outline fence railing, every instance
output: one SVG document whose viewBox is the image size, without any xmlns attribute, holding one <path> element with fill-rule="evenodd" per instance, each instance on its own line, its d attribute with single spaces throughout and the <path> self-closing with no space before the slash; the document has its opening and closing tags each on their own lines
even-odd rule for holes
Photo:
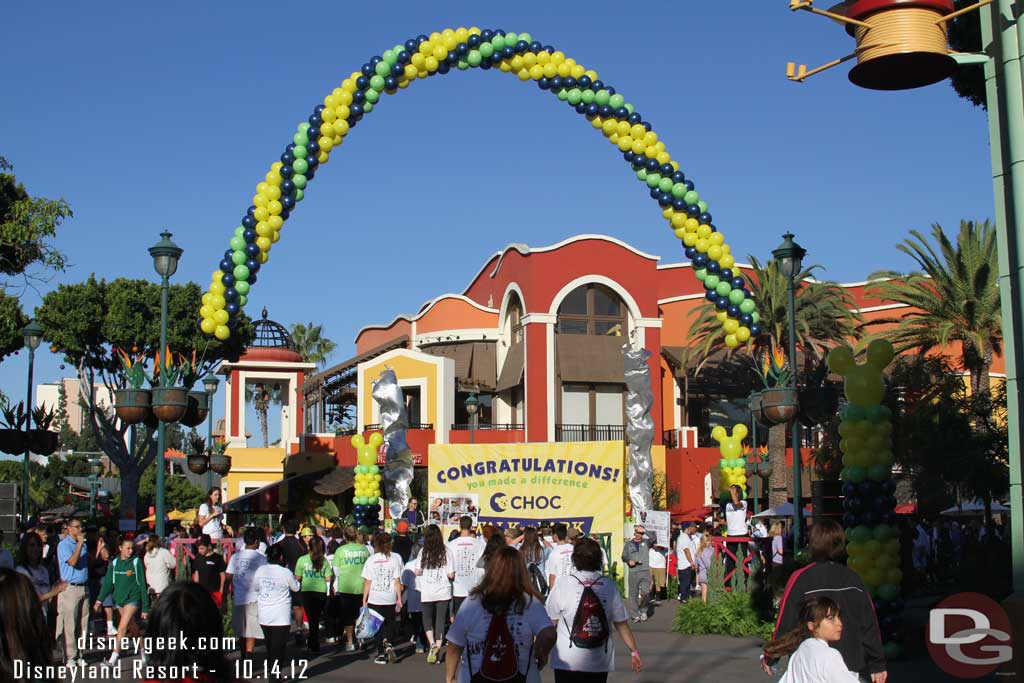
<svg viewBox="0 0 1024 683">
<path fill-rule="evenodd" d="M 477 425 L 461 424 L 451 424 L 451 430 L 462 431 L 467 431 L 471 429 L 478 431 L 484 431 L 488 430 L 499 431 L 508 431 L 523 430 L 525 425 L 512 423 L 490 423 L 488 424 L 482 423 Z"/>
<path fill-rule="evenodd" d="M 623 425 L 600 425 L 578 424 L 555 424 L 555 441 L 560 442 L 604 441 L 626 440 L 625 428 Z"/>
<path fill-rule="evenodd" d="M 430 430 L 434 428 L 433 423 L 410 423 L 407 429 L 415 429 Z M 383 429 L 382 424 L 376 423 L 378 424 L 372 424 L 364 425 L 363 431 L 379 431 Z"/>
</svg>

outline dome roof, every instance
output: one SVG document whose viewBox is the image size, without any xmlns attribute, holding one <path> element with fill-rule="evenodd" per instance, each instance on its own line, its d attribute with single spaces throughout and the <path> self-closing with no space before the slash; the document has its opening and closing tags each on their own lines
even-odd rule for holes
<svg viewBox="0 0 1024 683">
<path fill-rule="evenodd" d="M 292 351 L 298 351 L 288 330 L 281 324 L 268 318 L 268 312 L 265 306 L 262 311 L 262 319 L 254 321 L 253 325 L 254 333 L 253 341 L 248 348 L 285 349 Z"/>
</svg>

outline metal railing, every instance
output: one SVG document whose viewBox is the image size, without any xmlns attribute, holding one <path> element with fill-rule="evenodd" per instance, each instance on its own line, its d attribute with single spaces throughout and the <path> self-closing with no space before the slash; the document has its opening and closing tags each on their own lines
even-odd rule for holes
<svg viewBox="0 0 1024 683">
<path fill-rule="evenodd" d="M 432 430 L 435 426 L 431 423 L 410 423 L 407 429 L 426 430 Z M 364 425 L 363 430 L 364 432 L 369 431 L 380 431 L 383 429 L 381 424 L 377 423 L 378 424 L 372 424 Z"/>
<path fill-rule="evenodd" d="M 471 426 L 474 431 L 483 431 L 487 430 L 496 431 L 508 431 L 523 430 L 525 425 L 512 423 L 479 423 L 481 424 Z M 471 429 L 470 424 L 451 424 L 451 430 L 460 431 L 467 431 Z"/>
<path fill-rule="evenodd" d="M 555 424 L 555 442 L 608 441 L 626 440 L 625 427 L 621 425 L 560 424 L 559 424 Z"/>
</svg>

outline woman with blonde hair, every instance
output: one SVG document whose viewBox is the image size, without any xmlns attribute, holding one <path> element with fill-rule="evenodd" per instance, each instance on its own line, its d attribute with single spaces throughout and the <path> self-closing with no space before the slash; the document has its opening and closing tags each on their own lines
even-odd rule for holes
<svg viewBox="0 0 1024 683">
<path fill-rule="evenodd" d="M 707 533 L 701 535 L 696 554 L 696 561 L 698 573 L 698 584 L 700 588 L 701 598 L 702 602 L 706 603 L 708 594 L 708 572 L 714 561 L 715 550 L 711 534 Z"/>
<path fill-rule="evenodd" d="M 772 568 L 782 567 L 784 559 L 783 534 L 783 526 L 781 521 L 776 520 L 772 523 L 769 531 L 769 535 L 771 539 L 771 562 Z"/>
<path fill-rule="evenodd" d="M 162 547 L 161 537 L 153 533 L 147 540 L 143 559 L 148 587 L 154 600 L 167 588 L 174 579 L 174 571 L 176 567 L 175 559 L 167 549 Z"/>
</svg>

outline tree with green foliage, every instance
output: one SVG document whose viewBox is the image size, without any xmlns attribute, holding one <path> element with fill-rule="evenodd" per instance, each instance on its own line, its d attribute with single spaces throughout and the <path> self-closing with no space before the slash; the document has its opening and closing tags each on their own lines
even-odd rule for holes
<svg viewBox="0 0 1024 683">
<path fill-rule="evenodd" d="M 180 475 L 165 476 L 165 508 L 168 513 L 174 509 L 185 511 L 198 508 L 205 498 L 204 491 L 194 485 L 186 478 Z M 148 467 L 142 476 L 139 487 L 139 505 L 145 510 L 155 504 L 155 467 Z"/>
<path fill-rule="evenodd" d="M 18 183 L 12 172 L 14 168 L 4 157 L 0 157 L 0 360 L 24 346 L 20 331 L 28 322 L 28 318 L 22 311 L 19 298 L 21 290 L 48 279 L 48 275 L 55 271 L 63 271 L 67 263 L 66 257 L 51 244 L 59 225 L 73 213 L 64 199 L 53 200 L 30 196 L 22 184 Z"/>
<path fill-rule="evenodd" d="M 30 506 L 35 510 L 44 510 L 64 505 L 69 486 L 63 478 L 68 477 L 87 477 L 89 473 L 88 456 L 75 453 L 64 456 L 52 456 L 45 465 L 38 463 L 34 460 L 30 461 L 30 479 L 29 494 Z M 0 460 L 0 481 L 12 481 L 21 482 L 23 474 L 23 460 Z"/>
<path fill-rule="evenodd" d="M 1002 328 L 995 229 L 987 222 L 962 221 L 954 243 L 939 224 L 932 225 L 932 242 L 916 230 L 896 248 L 916 261 L 920 270 L 906 274 L 890 271 L 878 271 L 869 277 L 875 281 L 867 291 L 883 299 L 908 306 L 911 310 L 899 309 L 898 314 L 871 322 L 870 326 L 892 326 L 877 334 L 892 341 L 898 353 L 913 350 L 923 354 L 948 347 L 957 342 L 961 344 L 960 368 L 970 373 L 970 389 L 976 396 L 990 393 L 990 371 L 994 356 L 1002 350 Z"/>
<path fill-rule="evenodd" d="M 777 261 L 769 260 L 763 264 L 755 256 L 748 256 L 753 270 L 747 277 L 760 318 L 762 334 L 753 338 L 745 345 L 731 350 L 725 346 L 718 309 L 709 304 L 695 309 L 696 318 L 690 330 L 694 351 L 702 360 L 719 351 L 731 356 L 744 354 L 759 372 L 764 358 L 776 358 L 781 368 L 789 340 L 788 313 L 788 279 L 782 272 Z M 849 291 L 832 282 L 813 280 L 813 274 L 822 267 L 814 264 L 795 275 L 795 329 L 797 352 L 803 359 L 803 367 L 797 368 L 798 378 L 812 372 L 831 347 L 844 343 L 854 335 L 862 321 Z M 772 426 L 768 433 L 769 461 L 772 467 L 769 484 L 769 504 L 774 506 L 785 502 L 787 497 L 786 424 Z"/>
<path fill-rule="evenodd" d="M 326 360 L 336 348 L 336 343 L 324 336 L 322 326 L 309 322 L 308 324 L 296 323 L 291 326 L 290 333 L 297 352 L 301 355 L 305 362 L 315 363 L 318 370 L 321 369 Z"/>
<path fill-rule="evenodd" d="M 44 331 L 44 338 L 63 354 L 66 362 L 76 365 L 81 387 L 87 388 L 99 383 L 112 392 L 127 385 L 127 378 L 115 348 L 152 359 L 159 346 L 160 311 L 160 285 L 153 282 L 120 278 L 109 282 L 91 276 L 85 282 L 61 286 L 47 294 L 37 312 L 37 318 Z M 104 409 L 96 404 L 96 396 L 83 393 L 80 398 L 86 402 L 87 418 L 98 441 L 99 447 L 120 471 L 122 514 L 137 510 L 140 477 L 156 458 L 156 430 L 142 425 L 137 425 L 134 443 L 128 438 L 130 427 L 117 419 L 112 409 Z M 237 359 L 253 336 L 251 321 L 244 317 L 230 339 L 222 342 L 203 335 L 196 324 L 201 292 L 197 283 L 171 284 L 169 295 L 168 344 L 173 353 L 190 353 L 196 349 L 200 377 L 210 371 L 222 359 Z"/>
</svg>

